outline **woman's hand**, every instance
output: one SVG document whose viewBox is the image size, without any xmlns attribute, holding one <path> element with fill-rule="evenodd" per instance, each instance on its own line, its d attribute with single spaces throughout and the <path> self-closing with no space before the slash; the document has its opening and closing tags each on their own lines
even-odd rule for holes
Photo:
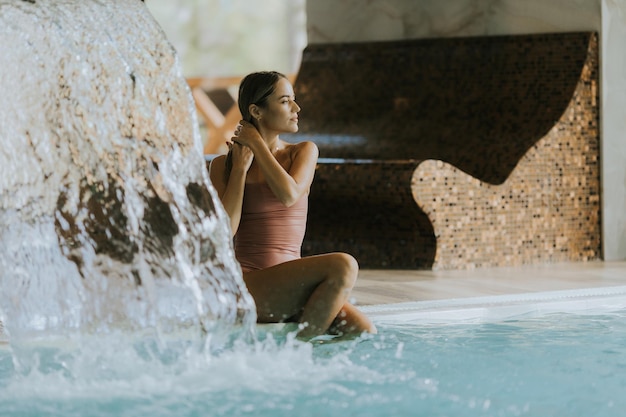
<svg viewBox="0 0 626 417">
<path fill-rule="evenodd" d="M 246 174 L 251 165 L 254 158 L 254 155 L 251 149 L 247 146 L 239 142 L 235 136 L 231 142 L 227 142 L 228 147 L 230 152 L 232 152 L 232 158 L 233 168 L 241 169 Z"/>
<path fill-rule="evenodd" d="M 237 126 L 234 133 L 233 141 L 237 142 L 250 148 L 255 150 L 255 146 L 264 144 L 264 140 L 254 125 L 248 122 L 241 120 Z"/>
</svg>

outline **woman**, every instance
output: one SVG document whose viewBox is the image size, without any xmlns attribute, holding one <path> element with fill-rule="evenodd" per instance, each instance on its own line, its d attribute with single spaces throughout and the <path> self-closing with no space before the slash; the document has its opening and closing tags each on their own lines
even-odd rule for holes
<svg viewBox="0 0 626 417">
<path fill-rule="evenodd" d="M 256 303 L 258 321 L 266 323 L 274 322 L 297 321 L 301 323 L 298 337 L 306 339 L 328 332 L 335 334 L 360 334 L 364 332 L 376 333 L 376 329 L 369 319 L 347 301 L 358 274 L 358 264 L 352 256 L 344 253 L 334 253 L 301 258 L 300 253 L 305 231 L 309 189 L 313 180 L 318 154 L 317 146 L 312 142 L 288 143 L 280 139 L 280 133 L 297 133 L 300 107 L 296 104 L 293 87 L 285 76 L 277 72 L 260 72 L 247 75 L 240 83 L 238 103 L 243 119 L 238 126 L 229 146 L 229 153 L 215 158 L 210 164 L 210 178 L 230 218 L 231 229 L 234 235 L 236 256 L 242 267 L 244 281 Z"/>
</svg>

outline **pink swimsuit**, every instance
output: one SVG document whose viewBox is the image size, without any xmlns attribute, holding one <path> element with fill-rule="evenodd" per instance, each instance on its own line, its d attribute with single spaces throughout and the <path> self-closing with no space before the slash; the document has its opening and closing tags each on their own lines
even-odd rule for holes
<svg viewBox="0 0 626 417">
<path fill-rule="evenodd" d="M 235 237 L 235 251 L 237 260 L 239 261 L 244 272 L 266 268 L 287 261 L 301 258 L 301 248 L 306 228 L 308 204 L 308 196 L 305 195 L 291 207 L 286 207 L 279 201 L 266 183 L 245 184 L 241 221 Z"/>
</svg>

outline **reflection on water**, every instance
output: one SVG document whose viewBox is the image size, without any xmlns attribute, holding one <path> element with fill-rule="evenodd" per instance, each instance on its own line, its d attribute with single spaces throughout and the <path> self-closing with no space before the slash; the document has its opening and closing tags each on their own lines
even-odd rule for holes
<svg viewBox="0 0 626 417">
<path fill-rule="evenodd" d="M 164 333 L 183 327 L 215 333 L 218 327 L 251 327 L 255 320 L 253 303 L 242 282 L 240 269 L 234 259 L 225 214 L 208 182 L 193 103 L 173 49 L 141 1 L 133 0 L 100 1 L 94 0 L 36 1 L 0 0 L 0 141 L 0 317 L 13 342 L 40 334 L 151 328 Z"/>
</svg>

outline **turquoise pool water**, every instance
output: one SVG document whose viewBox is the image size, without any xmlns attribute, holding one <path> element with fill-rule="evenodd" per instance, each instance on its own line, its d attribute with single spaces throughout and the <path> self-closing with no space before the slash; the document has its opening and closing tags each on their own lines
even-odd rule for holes
<svg viewBox="0 0 626 417">
<path fill-rule="evenodd" d="M 378 335 L 348 341 L 320 340 L 307 344 L 295 341 L 287 328 L 260 327 L 258 342 L 237 344 L 218 353 L 206 354 L 195 349 L 194 344 L 184 339 L 165 341 L 161 347 L 148 337 L 130 341 L 127 335 L 110 335 L 106 337 L 84 337 L 79 341 L 39 341 L 21 349 L 21 356 L 31 358 L 17 366 L 9 348 L 0 349 L 0 416 L 379 416 L 599 416 L 616 417 L 626 408 L 626 309 L 600 309 L 594 311 L 529 313 L 496 321 L 436 323 L 431 320 L 381 321 Z"/>
</svg>

